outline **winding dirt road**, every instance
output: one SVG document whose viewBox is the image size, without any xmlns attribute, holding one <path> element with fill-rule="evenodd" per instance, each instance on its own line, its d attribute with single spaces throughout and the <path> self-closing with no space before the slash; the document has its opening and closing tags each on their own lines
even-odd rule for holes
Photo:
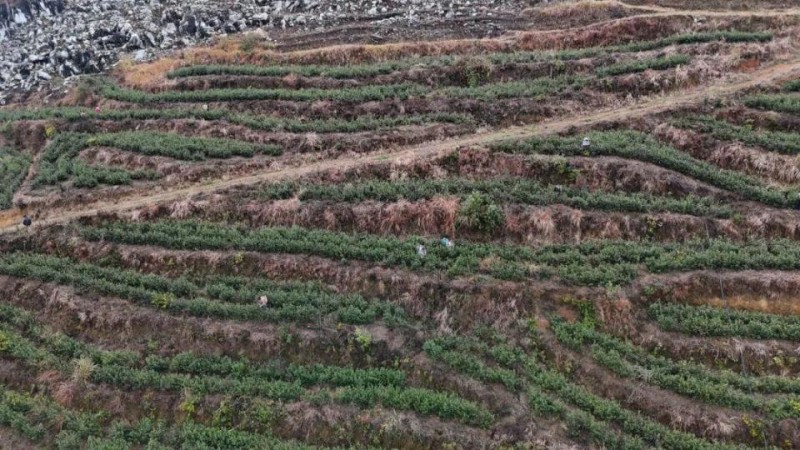
<svg viewBox="0 0 800 450">
<path fill-rule="evenodd" d="M 80 218 L 105 213 L 123 212 L 147 206 L 186 199 L 198 194 L 206 194 L 234 187 L 289 180 L 330 169 L 349 169 L 378 161 L 393 160 L 405 160 L 434 157 L 463 146 L 480 145 L 507 139 L 517 139 L 558 133 L 572 128 L 622 120 L 666 111 L 699 103 L 705 100 L 729 96 L 746 89 L 763 84 L 800 76 L 800 57 L 790 61 L 774 64 L 746 74 L 736 74 L 743 80 L 730 83 L 720 82 L 711 86 L 705 85 L 675 92 L 665 96 L 650 98 L 627 107 L 600 110 L 587 114 L 557 118 L 532 125 L 510 127 L 495 131 L 415 145 L 367 156 L 334 159 L 316 162 L 302 166 L 275 170 L 269 170 L 247 175 L 201 182 L 187 186 L 170 188 L 160 192 L 132 194 L 132 196 L 86 204 L 77 204 L 51 210 L 37 220 L 36 226 L 62 224 Z M 0 211 L 0 235 L 12 233 L 20 230 L 21 212 L 16 210 Z"/>
</svg>

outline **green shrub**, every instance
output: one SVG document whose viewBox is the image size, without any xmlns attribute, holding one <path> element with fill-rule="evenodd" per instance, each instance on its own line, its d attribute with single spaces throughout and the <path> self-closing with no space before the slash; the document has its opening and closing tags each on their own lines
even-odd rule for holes
<svg viewBox="0 0 800 450">
<path fill-rule="evenodd" d="M 772 111 L 794 114 L 800 114 L 800 97 L 796 94 L 764 94 L 745 97 L 742 102 L 748 107 Z"/>
<path fill-rule="evenodd" d="M 649 316 L 657 321 L 660 327 L 666 330 L 679 332 L 702 336 L 739 336 L 744 338 L 761 339 L 780 339 L 800 342 L 800 317 L 792 316 L 784 316 L 735 310 L 727 310 L 705 306 L 691 306 L 676 304 L 654 303 L 648 307 Z"/>
<path fill-rule="evenodd" d="M 388 325 L 396 325 L 406 321 L 402 309 L 386 302 L 370 301 L 358 295 L 336 294 L 313 285 L 293 283 L 281 283 L 232 277 L 224 277 L 211 280 L 206 285 L 200 286 L 183 279 L 174 279 L 113 268 L 106 268 L 62 258 L 29 253 L 13 253 L 0 257 L 0 273 L 61 283 L 131 300 L 144 306 L 154 307 L 175 313 L 186 313 L 190 315 L 247 320 L 282 321 L 315 321 L 324 316 L 332 314 L 345 323 L 364 324 L 383 318 Z M 270 304 L 262 306 L 256 301 L 262 297 L 267 297 Z M 220 300 L 216 301 L 203 298 L 205 296 Z"/>
<path fill-rule="evenodd" d="M 650 59 L 623 62 L 609 66 L 597 68 L 595 71 L 596 75 L 602 77 L 613 76 L 630 73 L 638 73 L 649 69 L 656 70 L 664 70 L 689 63 L 692 58 L 688 55 L 682 55 L 678 54 L 669 56 Z"/>
<path fill-rule="evenodd" d="M 800 135 L 793 133 L 758 130 L 745 126 L 738 126 L 706 116 L 683 118 L 675 122 L 676 126 L 693 129 L 709 134 L 717 139 L 726 140 L 737 140 L 749 145 L 759 146 L 765 149 L 787 154 L 800 154 Z"/>
<path fill-rule="evenodd" d="M 783 87 L 783 90 L 789 92 L 796 92 L 800 91 L 800 79 L 796 79 L 786 83 Z"/>
<path fill-rule="evenodd" d="M 715 374 L 702 366 L 684 362 L 676 363 L 670 360 L 653 356 L 617 339 L 576 324 L 570 324 L 562 320 L 555 320 L 551 322 L 556 337 L 578 351 L 585 345 L 590 343 L 593 359 L 623 378 L 637 378 L 665 389 L 712 404 L 747 411 L 754 410 L 778 420 L 793 416 L 800 417 L 800 411 L 792 412 L 791 405 L 798 400 L 792 397 L 779 397 L 770 399 L 752 394 L 751 390 L 762 386 L 770 391 L 779 385 L 793 389 L 800 387 L 800 383 L 793 383 L 789 378 L 779 379 L 772 378 L 768 383 L 761 384 L 759 377 L 747 377 L 730 372 Z M 749 391 L 740 390 L 741 386 Z"/>
<path fill-rule="evenodd" d="M 324 184 L 287 182 L 268 185 L 260 191 L 259 197 L 268 200 L 288 199 L 297 196 L 301 201 L 316 200 L 353 203 L 368 200 L 394 202 L 402 199 L 416 201 L 442 196 L 459 196 L 462 200 L 475 191 L 486 195 L 499 203 L 515 203 L 535 205 L 563 204 L 581 209 L 595 209 L 611 211 L 646 212 L 672 212 L 702 216 L 727 217 L 731 216 L 731 209 L 712 199 L 690 195 L 683 198 L 676 198 L 640 193 L 593 192 L 563 185 L 557 192 L 554 186 L 523 178 L 495 178 L 488 180 L 477 180 L 466 178 L 445 178 L 400 180 L 396 181 L 370 180 L 351 183 Z"/>
<path fill-rule="evenodd" d="M 755 179 L 731 170 L 723 169 L 706 162 L 694 158 L 669 146 L 663 144 L 645 134 L 631 131 L 589 132 L 592 143 L 590 152 L 595 155 L 606 155 L 634 159 L 658 165 L 740 195 L 745 198 L 773 206 L 787 208 L 793 206 L 794 191 L 785 191 L 765 185 Z M 580 144 L 581 137 L 559 137 L 537 138 L 524 141 L 507 141 L 490 146 L 495 151 L 529 154 L 550 154 L 568 156 L 577 156 L 585 153 Z"/>
<path fill-rule="evenodd" d="M 360 78 L 368 78 L 408 69 L 421 65 L 433 68 L 464 64 L 464 58 L 452 55 L 417 57 L 371 63 L 340 65 L 280 65 L 272 64 L 260 66 L 256 65 L 195 65 L 178 68 L 168 73 L 168 78 L 174 78 L 209 75 L 227 75 L 283 77 L 290 74 L 311 77 L 319 76 L 339 79 Z M 651 51 L 674 45 L 681 45 L 720 41 L 735 43 L 740 42 L 766 42 L 772 40 L 772 34 L 765 32 L 747 32 L 735 31 L 716 31 L 679 34 L 648 41 L 637 41 L 618 45 L 554 51 L 530 51 L 496 52 L 488 53 L 482 56 L 489 64 L 508 64 L 555 60 L 572 60 L 621 53 Z"/>
<path fill-rule="evenodd" d="M 0 179 L 3 183 L 0 183 L 0 210 L 11 208 L 13 195 L 20 186 L 27 175 L 29 166 L 31 162 L 29 157 L 21 154 L 14 150 L 7 148 L 0 148 Z"/>
<path fill-rule="evenodd" d="M 310 120 L 238 113 L 223 109 L 177 108 L 155 109 L 106 109 L 99 113 L 86 108 L 65 107 L 61 108 L 51 108 L 0 110 L 0 121 L 59 119 L 74 122 L 81 122 L 90 120 L 135 121 L 158 119 L 190 119 L 214 121 L 225 121 L 255 130 L 272 131 L 285 131 L 295 133 L 349 133 L 361 131 L 377 130 L 408 125 L 423 125 L 433 123 L 474 124 L 475 120 L 471 115 L 464 113 L 440 113 L 414 114 L 382 117 L 358 116 L 352 119 L 341 119 L 337 118 Z"/>
<path fill-rule="evenodd" d="M 310 254 L 340 260 L 359 260 L 414 269 L 454 271 L 461 273 L 477 273 L 484 269 L 479 262 L 491 258 L 500 264 L 504 272 L 532 274 L 530 267 L 537 264 L 539 271 L 553 270 L 566 281 L 582 284 L 605 285 L 624 285 L 637 277 L 639 269 L 646 268 L 652 272 L 668 272 L 707 269 L 725 269 L 738 270 L 757 269 L 800 270 L 800 243 L 788 240 L 782 240 L 734 242 L 722 239 L 694 240 L 681 243 L 632 242 L 628 241 L 596 241 L 576 245 L 558 244 L 533 248 L 518 246 L 464 242 L 452 248 L 446 248 L 434 241 L 425 241 L 429 251 L 425 258 L 418 258 L 415 248 L 420 238 L 403 239 L 365 234 L 352 234 L 300 228 L 263 228 L 254 230 L 194 221 L 160 221 L 149 223 L 116 222 L 83 229 L 82 234 L 86 239 L 118 242 L 135 245 L 157 245 L 186 250 L 208 249 Z M 517 265 L 520 270 L 508 270 L 507 264 Z"/>
<path fill-rule="evenodd" d="M 447 87 L 436 90 L 430 95 L 452 98 L 473 98 L 483 100 L 491 100 L 524 97 L 539 98 L 561 92 L 571 88 L 575 90 L 579 89 L 587 84 L 587 79 L 582 77 L 565 76 L 554 78 L 545 77 L 528 80 L 503 82 L 467 87 Z"/>
<path fill-rule="evenodd" d="M 120 101 L 136 103 L 185 102 L 220 102 L 266 100 L 302 101 L 307 102 L 322 100 L 349 102 L 355 102 L 378 101 L 393 98 L 399 98 L 403 99 L 424 94 L 428 89 L 419 85 L 410 84 L 388 85 L 372 85 L 360 87 L 335 89 L 322 89 L 312 88 L 299 90 L 295 89 L 212 89 L 193 91 L 166 91 L 158 93 L 150 93 L 134 90 L 108 84 L 100 92 L 107 98 Z"/>
<path fill-rule="evenodd" d="M 505 218 L 503 210 L 488 196 L 479 192 L 473 192 L 465 198 L 460 207 L 458 216 L 457 225 L 464 228 L 485 233 L 493 233 L 498 231 L 504 226 Z"/>
<path fill-rule="evenodd" d="M 281 155 L 281 150 L 276 146 L 268 146 L 251 144 L 247 142 L 227 139 L 190 137 L 171 133 L 149 132 L 140 132 L 133 131 L 108 134 L 97 134 L 86 138 L 86 146 L 108 146 L 146 155 L 166 156 L 183 160 L 203 160 L 207 158 L 229 158 L 235 156 L 249 157 L 256 154 Z"/>
</svg>

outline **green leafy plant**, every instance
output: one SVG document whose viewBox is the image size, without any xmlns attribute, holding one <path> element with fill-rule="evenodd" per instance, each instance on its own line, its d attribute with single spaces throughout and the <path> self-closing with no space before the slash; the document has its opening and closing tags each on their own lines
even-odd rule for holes
<svg viewBox="0 0 800 450">
<path fill-rule="evenodd" d="M 477 191 L 468 195 L 462 203 L 459 210 L 457 225 L 464 228 L 485 233 L 492 233 L 498 231 L 504 226 L 505 218 L 503 210 L 488 196 Z"/>
</svg>

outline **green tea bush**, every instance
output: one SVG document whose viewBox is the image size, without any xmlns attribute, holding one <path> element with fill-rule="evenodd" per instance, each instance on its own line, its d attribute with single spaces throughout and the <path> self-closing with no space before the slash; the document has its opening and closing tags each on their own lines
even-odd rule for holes
<svg viewBox="0 0 800 450">
<path fill-rule="evenodd" d="M 663 70 L 687 64 L 691 61 L 691 56 L 678 54 L 669 56 L 650 59 L 623 62 L 604 67 L 597 68 L 594 73 L 598 76 L 603 77 L 620 75 L 630 73 L 638 73 L 649 69 L 656 70 Z"/>
<path fill-rule="evenodd" d="M 490 100 L 525 97 L 538 98 L 562 92 L 568 89 L 578 90 L 587 84 L 587 78 L 566 76 L 555 78 L 539 78 L 530 80 L 506 82 L 487 84 L 471 87 L 452 87 L 442 88 L 433 92 L 432 95 L 453 98 L 471 98 L 483 100 Z"/>
<path fill-rule="evenodd" d="M 466 197 L 462 203 L 459 210 L 457 222 L 457 226 L 467 229 L 477 231 L 484 233 L 492 233 L 497 232 L 503 228 L 505 221 L 504 211 L 488 196 L 479 192 L 473 192 Z"/>
<path fill-rule="evenodd" d="M 344 323 L 367 324 L 382 318 L 390 325 L 402 323 L 406 320 L 402 309 L 386 302 L 369 301 L 358 295 L 336 294 L 314 290 L 274 287 L 265 286 L 265 282 L 255 283 L 243 283 L 236 290 L 224 284 L 225 280 L 205 286 L 205 290 L 184 279 L 172 279 L 113 268 L 105 268 L 68 259 L 28 253 L 13 253 L 0 257 L 0 273 L 14 276 L 35 278 L 45 281 L 66 284 L 131 300 L 143 306 L 154 307 L 174 313 L 184 313 L 195 316 L 247 320 L 312 322 L 331 314 Z M 256 300 L 265 295 L 270 300 L 268 305 L 260 305 Z M 204 294 L 223 301 L 205 299 Z"/>
<path fill-rule="evenodd" d="M 767 186 L 755 179 L 731 170 L 722 169 L 709 163 L 694 158 L 669 146 L 663 144 L 645 134 L 631 131 L 612 131 L 588 133 L 592 142 L 589 153 L 582 149 L 580 136 L 537 138 L 524 141 L 507 141 L 492 145 L 491 150 L 512 153 L 535 154 L 550 154 L 568 156 L 574 156 L 587 154 L 615 156 L 643 161 L 675 171 L 740 195 L 745 198 L 773 206 L 787 208 L 793 206 L 793 191 L 785 191 Z"/>
<path fill-rule="evenodd" d="M 186 160 L 203 160 L 207 158 L 226 158 L 234 156 L 251 156 L 257 153 L 273 155 L 281 155 L 281 150 L 276 146 L 252 144 L 235 140 L 208 138 L 196 138 L 167 133 L 149 132 L 122 132 L 92 135 L 76 133 L 65 133 L 57 135 L 47 148 L 40 163 L 38 174 L 34 182 L 36 186 L 51 185 L 74 178 L 74 186 L 89 188 L 102 184 L 116 185 L 129 183 L 133 180 L 159 178 L 158 174 L 152 171 L 129 171 L 115 168 L 90 166 L 76 159 L 80 151 L 91 146 L 109 146 L 145 155 L 166 156 Z"/>
<path fill-rule="evenodd" d="M 0 184 L 0 209 L 9 209 L 12 205 L 12 199 L 15 192 L 19 188 L 27 174 L 31 162 L 29 157 L 25 156 L 10 148 L 0 148 L 0 180 L 3 180 Z"/>
<path fill-rule="evenodd" d="M 396 181 L 372 180 L 343 184 L 300 184 L 293 181 L 267 185 L 259 194 L 261 198 L 270 200 L 285 199 L 297 196 L 301 201 L 316 200 L 343 202 L 359 202 L 367 200 L 393 202 L 403 199 L 411 201 L 430 199 L 436 196 L 458 196 L 463 200 L 474 192 L 485 194 L 498 203 L 515 203 L 536 205 L 562 204 L 581 209 L 596 209 L 610 211 L 647 212 L 672 212 L 702 216 L 727 217 L 731 215 L 730 207 L 720 204 L 712 199 L 690 195 L 680 199 L 643 193 L 632 193 L 594 192 L 563 186 L 558 192 L 553 186 L 522 178 L 493 178 L 489 180 L 477 180 L 466 178 L 447 178 L 402 180 Z"/>
<path fill-rule="evenodd" d="M 0 121 L 59 119 L 74 122 L 94 120 L 125 121 L 137 121 L 157 119 L 190 119 L 214 121 L 225 121 L 255 130 L 272 131 L 285 131 L 295 133 L 349 133 L 363 131 L 377 130 L 410 125 L 424 125 L 432 123 L 475 124 L 475 120 L 471 115 L 464 113 L 434 113 L 401 115 L 388 117 L 358 116 L 350 120 L 336 118 L 312 120 L 305 120 L 265 115 L 254 115 L 234 112 L 223 109 L 177 108 L 157 109 L 106 109 L 99 113 L 86 108 L 64 107 L 60 108 L 19 109 L 0 111 Z"/>
<path fill-rule="evenodd" d="M 260 76 L 282 77 L 292 74 L 309 77 L 328 77 L 337 79 L 368 78 L 408 69 L 421 65 L 434 68 L 451 66 L 460 63 L 464 58 L 452 55 L 417 57 L 363 64 L 337 65 L 195 65 L 178 68 L 168 73 L 168 78 L 177 78 L 195 76 L 219 75 Z M 679 34 L 648 41 L 638 41 L 620 45 L 553 51 L 532 51 L 498 52 L 488 53 L 482 57 L 492 64 L 505 64 L 522 63 L 551 60 L 569 60 L 600 56 L 617 53 L 626 53 L 656 50 L 670 46 L 722 41 L 733 43 L 750 42 L 769 42 L 773 37 L 771 33 L 763 32 L 747 32 L 735 31 L 716 31 Z"/>
<path fill-rule="evenodd" d="M 447 419 L 455 419 L 465 423 L 482 427 L 488 427 L 494 420 L 493 415 L 477 404 L 463 399 L 452 394 L 432 391 L 426 389 L 414 388 L 400 389 L 393 387 L 369 387 L 361 388 L 349 387 L 337 392 L 336 399 L 341 402 L 354 404 L 363 407 L 382 405 L 386 407 L 414 411 L 424 415 L 433 415 Z"/>
<path fill-rule="evenodd" d="M 800 79 L 796 79 L 784 84 L 783 89 L 784 91 L 791 92 L 796 92 L 800 91 Z"/>
<path fill-rule="evenodd" d="M 679 364 L 667 359 L 652 356 L 630 345 L 585 327 L 560 320 L 551 321 L 556 337 L 577 350 L 587 344 L 591 345 L 591 354 L 595 360 L 621 377 L 630 378 L 639 378 L 646 382 L 683 395 L 721 406 L 748 411 L 754 410 L 778 420 L 788 417 L 800 415 L 800 411 L 792 412 L 791 403 L 799 400 L 791 397 L 782 397 L 770 399 L 741 390 L 740 386 L 749 389 L 760 386 L 759 377 L 747 377 L 729 372 L 722 376 L 718 376 L 702 366 L 686 363 Z M 780 384 L 797 389 L 800 383 L 791 383 L 791 379 L 784 379 L 783 383 L 774 379 L 762 385 L 770 389 Z"/>
<path fill-rule="evenodd" d="M 800 96 L 793 94 L 761 94 L 743 98 L 743 103 L 747 106 L 752 108 L 794 114 L 800 114 Z"/>
<path fill-rule="evenodd" d="M 426 241 L 429 251 L 424 259 L 415 254 L 419 238 L 402 239 L 365 234 L 352 234 L 300 228 L 264 228 L 252 230 L 196 221 L 160 221 L 149 223 L 114 222 L 82 230 L 84 238 L 138 245 L 156 245 L 185 250 L 243 250 L 264 252 L 313 254 L 338 260 L 352 259 L 413 269 L 441 270 L 459 274 L 477 273 L 481 271 L 480 262 L 492 256 L 498 263 L 498 273 L 489 270 L 489 274 L 509 273 L 531 275 L 528 266 L 532 264 L 542 266 L 538 269 L 554 271 L 565 280 L 579 284 L 616 285 L 626 284 L 636 277 L 641 267 L 653 272 L 685 271 L 703 269 L 729 269 L 733 270 L 762 269 L 800 270 L 800 244 L 789 240 L 733 242 L 721 239 L 697 240 L 680 243 L 666 243 L 615 241 L 600 241 L 571 245 L 563 244 L 542 246 L 535 249 L 517 246 L 463 242 L 452 248 L 445 248 L 434 241 Z M 509 270 L 509 265 L 517 266 L 520 270 Z"/>
<path fill-rule="evenodd" d="M 503 384 L 509 389 L 516 390 L 520 389 L 521 385 L 520 381 L 514 372 L 508 369 L 503 368 L 489 367 L 473 354 L 450 350 L 437 339 L 425 341 L 423 347 L 424 351 L 432 358 L 442 361 L 451 367 L 473 378 L 486 382 Z"/>
<path fill-rule="evenodd" d="M 109 84 L 102 88 L 101 93 L 104 97 L 114 100 L 135 103 L 207 102 L 226 102 L 237 101 L 270 100 L 300 101 L 307 102 L 322 100 L 349 102 L 357 102 L 376 101 L 393 98 L 404 99 L 421 95 L 427 92 L 427 88 L 419 85 L 410 84 L 390 85 L 380 85 L 335 89 L 322 89 L 312 88 L 299 90 L 295 89 L 213 89 L 193 91 L 166 91 L 158 93 L 149 93 L 142 91 L 133 90 Z"/>
<path fill-rule="evenodd" d="M 146 155 L 161 156 L 166 156 L 182 160 L 204 160 L 208 158 L 229 158 L 235 156 L 249 157 L 258 154 L 264 154 L 276 156 L 281 154 L 281 150 L 276 146 L 251 144 L 247 142 L 228 139 L 191 137 L 170 133 L 129 131 L 125 132 L 92 135 L 86 139 L 86 146 L 108 146 Z"/>
<path fill-rule="evenodd" d="M 800 154 L 800 134 L 784 132 L 757 130 L 747 126 L 738 126 L 706 116 L 683 118 L 674 123 L 680 127 L 693 129 L 710 135 L 717 139 L 726 140 L 736 140 L 749 145 L 759 146 L 765 149 L 786 154 Z"/>
<path fill-rule="evenodd" d="M 97 364 L 89 376 L 92 382 L 108 384 L 130 390 L 152 389 L 179 392 L 188 390 L 197 395 L 223 394 L 241 396 L 256 396 L 268 399 L 291 401 L 315 395 L 304 391 L 301 382 L 338 384 L 345 387 L 335 393 L 334 400 L 366 407 L 382 405 L 392 408 L 410 410 L 423 414 L 458 420 L 471 425 L 488 426 L 493 420 L 492 415 L 481 406 L 452 394 L 424 389 L 374 385 L 374 381 L 395 383 L 403 381 L 402 375 L 388 371 L 365 371 L 319 366 L 290 366 L 285 376 L 291 381 L 275 380 L 270 368 L 258 368 L 251 374 L 247 372 L 248 363 L 242 364 L 223 359 L 196 358 L 191 355 L 184 354 L 171 361 L 167 361 L 150 358 L 147 363 L 161 370 L 141 369 L 129 366 L 113 364 Z M 203 374 L 193 375 L 159 371 L 166 368 L 201 371 Z M 209 375 L 206 371 L 217 371 L 228 372 L 228 376 Z M 27 343 L 26 339 L 12 335 L 12 339 Z M 38 350 L 51 358 L 55 357 L 46 350 Z M 88 350 L 96 355 L 102 351 Z"/>
<path fill-rule="evenodd" d="M 800 341 L 800 317 L 792 316 L 786 316 L 735 310 L 726 310 L 705 306 L 691 306 L 678 304 L 654 303 L 648 307 L 649 316 L 658 322 L 660 327 L 666 330 L 702 336 L 736 336 L 755 339 L 777 339 L 795 341 Z"/>
</svg>

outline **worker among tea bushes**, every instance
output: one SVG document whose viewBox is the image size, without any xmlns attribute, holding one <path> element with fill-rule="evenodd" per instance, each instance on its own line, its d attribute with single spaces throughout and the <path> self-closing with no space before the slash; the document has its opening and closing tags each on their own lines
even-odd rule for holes
<svg viewBox="0 0 800 450">
<path fill-rule="evenodd" d="M 447 248 L 451 248 L 454 247 L 454 242 L 447 237 L 449 236 L 443 236 L 440 241 L 443 246 Z"/>
<path fill-rule="evenodd" d="M 591 145 L 591 142 L 589 137 L 584 137 L 581 144 L 581 149 L 584 150 L 584 151 L 589 149 Z"/>
<path fill-rule="evenodd" d="M 417 253 L 420 258 L 424 258 L 427 254 L 427 251 L 424 245 L 420 244 L 418 244 L 416 248 Z"/>
</svg>

